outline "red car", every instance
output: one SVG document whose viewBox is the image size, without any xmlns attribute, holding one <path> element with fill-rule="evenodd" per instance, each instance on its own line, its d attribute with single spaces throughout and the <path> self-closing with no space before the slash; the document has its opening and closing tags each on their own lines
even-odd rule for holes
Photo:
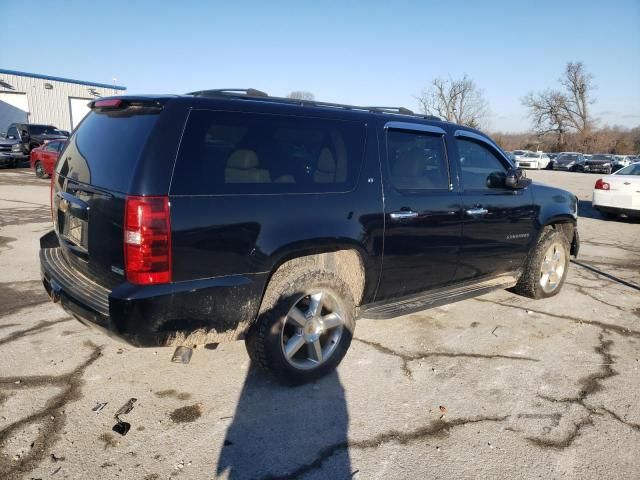
<svg viewBox="0 0 640 480">
<path fill-rule="evenodd" d="M 51 176 L 53 172 L 55 164 L 60 154 L 64 147 L 66 140 L 53 140 L 33 149 L 30 154 L 30 165 L 32 169 L 34 169 L 37 177 L 42 178 L 46 176 Z"/>
</svg>

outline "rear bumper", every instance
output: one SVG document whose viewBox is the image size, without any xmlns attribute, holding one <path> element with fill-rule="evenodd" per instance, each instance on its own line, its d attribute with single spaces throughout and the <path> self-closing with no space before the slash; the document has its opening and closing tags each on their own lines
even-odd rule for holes
<svg viewBox="0 0 640 480">
<path fill-rule="evenodd" d="M 69 313 L 84 324 L 125 341 L 130 344 L 143 347 L 216 343 L 241 338 L 249 324 L 256 318 L 267 275 L 238 275 L 152 286 L 139 286 L 125 282 L 110 291 L 70 267 L 60 247 L 46 248 L 52 244 L 49 232 L 41 241 L 40 259 L 42 280 L 45 289 L 54 302 L 59 303 Z"/>
</svg>

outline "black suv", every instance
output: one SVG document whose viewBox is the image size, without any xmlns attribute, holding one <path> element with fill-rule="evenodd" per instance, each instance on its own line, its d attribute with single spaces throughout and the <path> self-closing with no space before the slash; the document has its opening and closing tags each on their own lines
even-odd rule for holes
<svg viewBox="0 0 640 480">
<path fill-rule="evenodd" d="M 31 150 L 41 145 L 47 141 L 62 139 L 66 140 L 68 137 L 67 132 L 62 131 L 51 125 L 12 123 L 7 129 L 5 139 L 0 140 L 0 164 L 12 167 L 16 167 L 25 162 L 28 163 Z"/>
<path fill-rule="evenodd" d="M 577 197 L 560 189 L 530 183 L 491 139 L 476 130 L 398 109 L 349 106 L 269 97 L 253 90 L 243 92 L 211 90 L 180 96 L 112 97 L 91 102 L 91 112 L 74 133 L 58 160 L 52 182 L 53 231 L 42 238 L 40 256 L 44 286 L 51 297 L 80 321 L 113 334 L 137 346 L 199 344 L 244 338 L 252 360 L 288 383 L 300 383 L 321 376 L 337 366 L 350 345 L 357 317 L 388 318 L 510 287 L 527 296 L 541 298 L 557 294 L 566 278 L 570 255 L 578 254 Z"/>
</svg>

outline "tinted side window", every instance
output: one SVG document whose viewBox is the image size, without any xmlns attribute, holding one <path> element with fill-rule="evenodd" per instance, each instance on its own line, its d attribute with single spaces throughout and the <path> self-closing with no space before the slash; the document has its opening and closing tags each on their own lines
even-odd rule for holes
<svg viewBox="0 0 640 480">
<path fill-rule="evenodd" d="M 387 155 L 390 180 L 393 186 L 400 190 L 448 190 L 450 182 L 443 136 L 419 132 L 412 132 L 397 130 L 389 130 L 387 134 Z"/>
<path fill-rule="evenodd" d="M 7 132 L 7 137 L 11 136 L 18 137 L 18 132 L 16 127 L 14 126 L 12 127 L 10 127 Z"/>
<path fill-rule="evenodd" d="M 507 168 L 497 156 L 489 149 L 473 141 L 457 137 L 456 141 L 461 164 L 462 178 L 465 190 L 479 190 L 488 189 L 487 180 L 490 175 L 494 174 L 500 176 L 504 176 L 506 172 Z"/>
<path fill-rule="evenodd" d="M 362 123 L 305 117 L 250 113 L 196 110 L 191 112 L 180 148 L 172 182 L 172 194 L 258 194 L 283 193 L 345 192 L 354 189 L 363 159 L 365 138 L 365 127 Z"/>
</svg>

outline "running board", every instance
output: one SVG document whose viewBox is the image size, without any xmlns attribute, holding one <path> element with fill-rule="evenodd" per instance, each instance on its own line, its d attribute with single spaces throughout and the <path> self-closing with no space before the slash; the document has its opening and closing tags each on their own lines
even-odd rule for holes
<svg viewBox="0 0 640 480">
<path fill-rule="evenodd" d="M 497 289 L 507 289 L 516 285 L 518 278 L 515 274 L 506 274 L 477 282 L 468 282 L 427 292 L 403 297 L 395 300 L 377 302 L 361 307 L 359 316 L 364 318 L 377 319 L 386 319 L 408 314 L 427 309 L 483 295 Z"/>
</svg>

